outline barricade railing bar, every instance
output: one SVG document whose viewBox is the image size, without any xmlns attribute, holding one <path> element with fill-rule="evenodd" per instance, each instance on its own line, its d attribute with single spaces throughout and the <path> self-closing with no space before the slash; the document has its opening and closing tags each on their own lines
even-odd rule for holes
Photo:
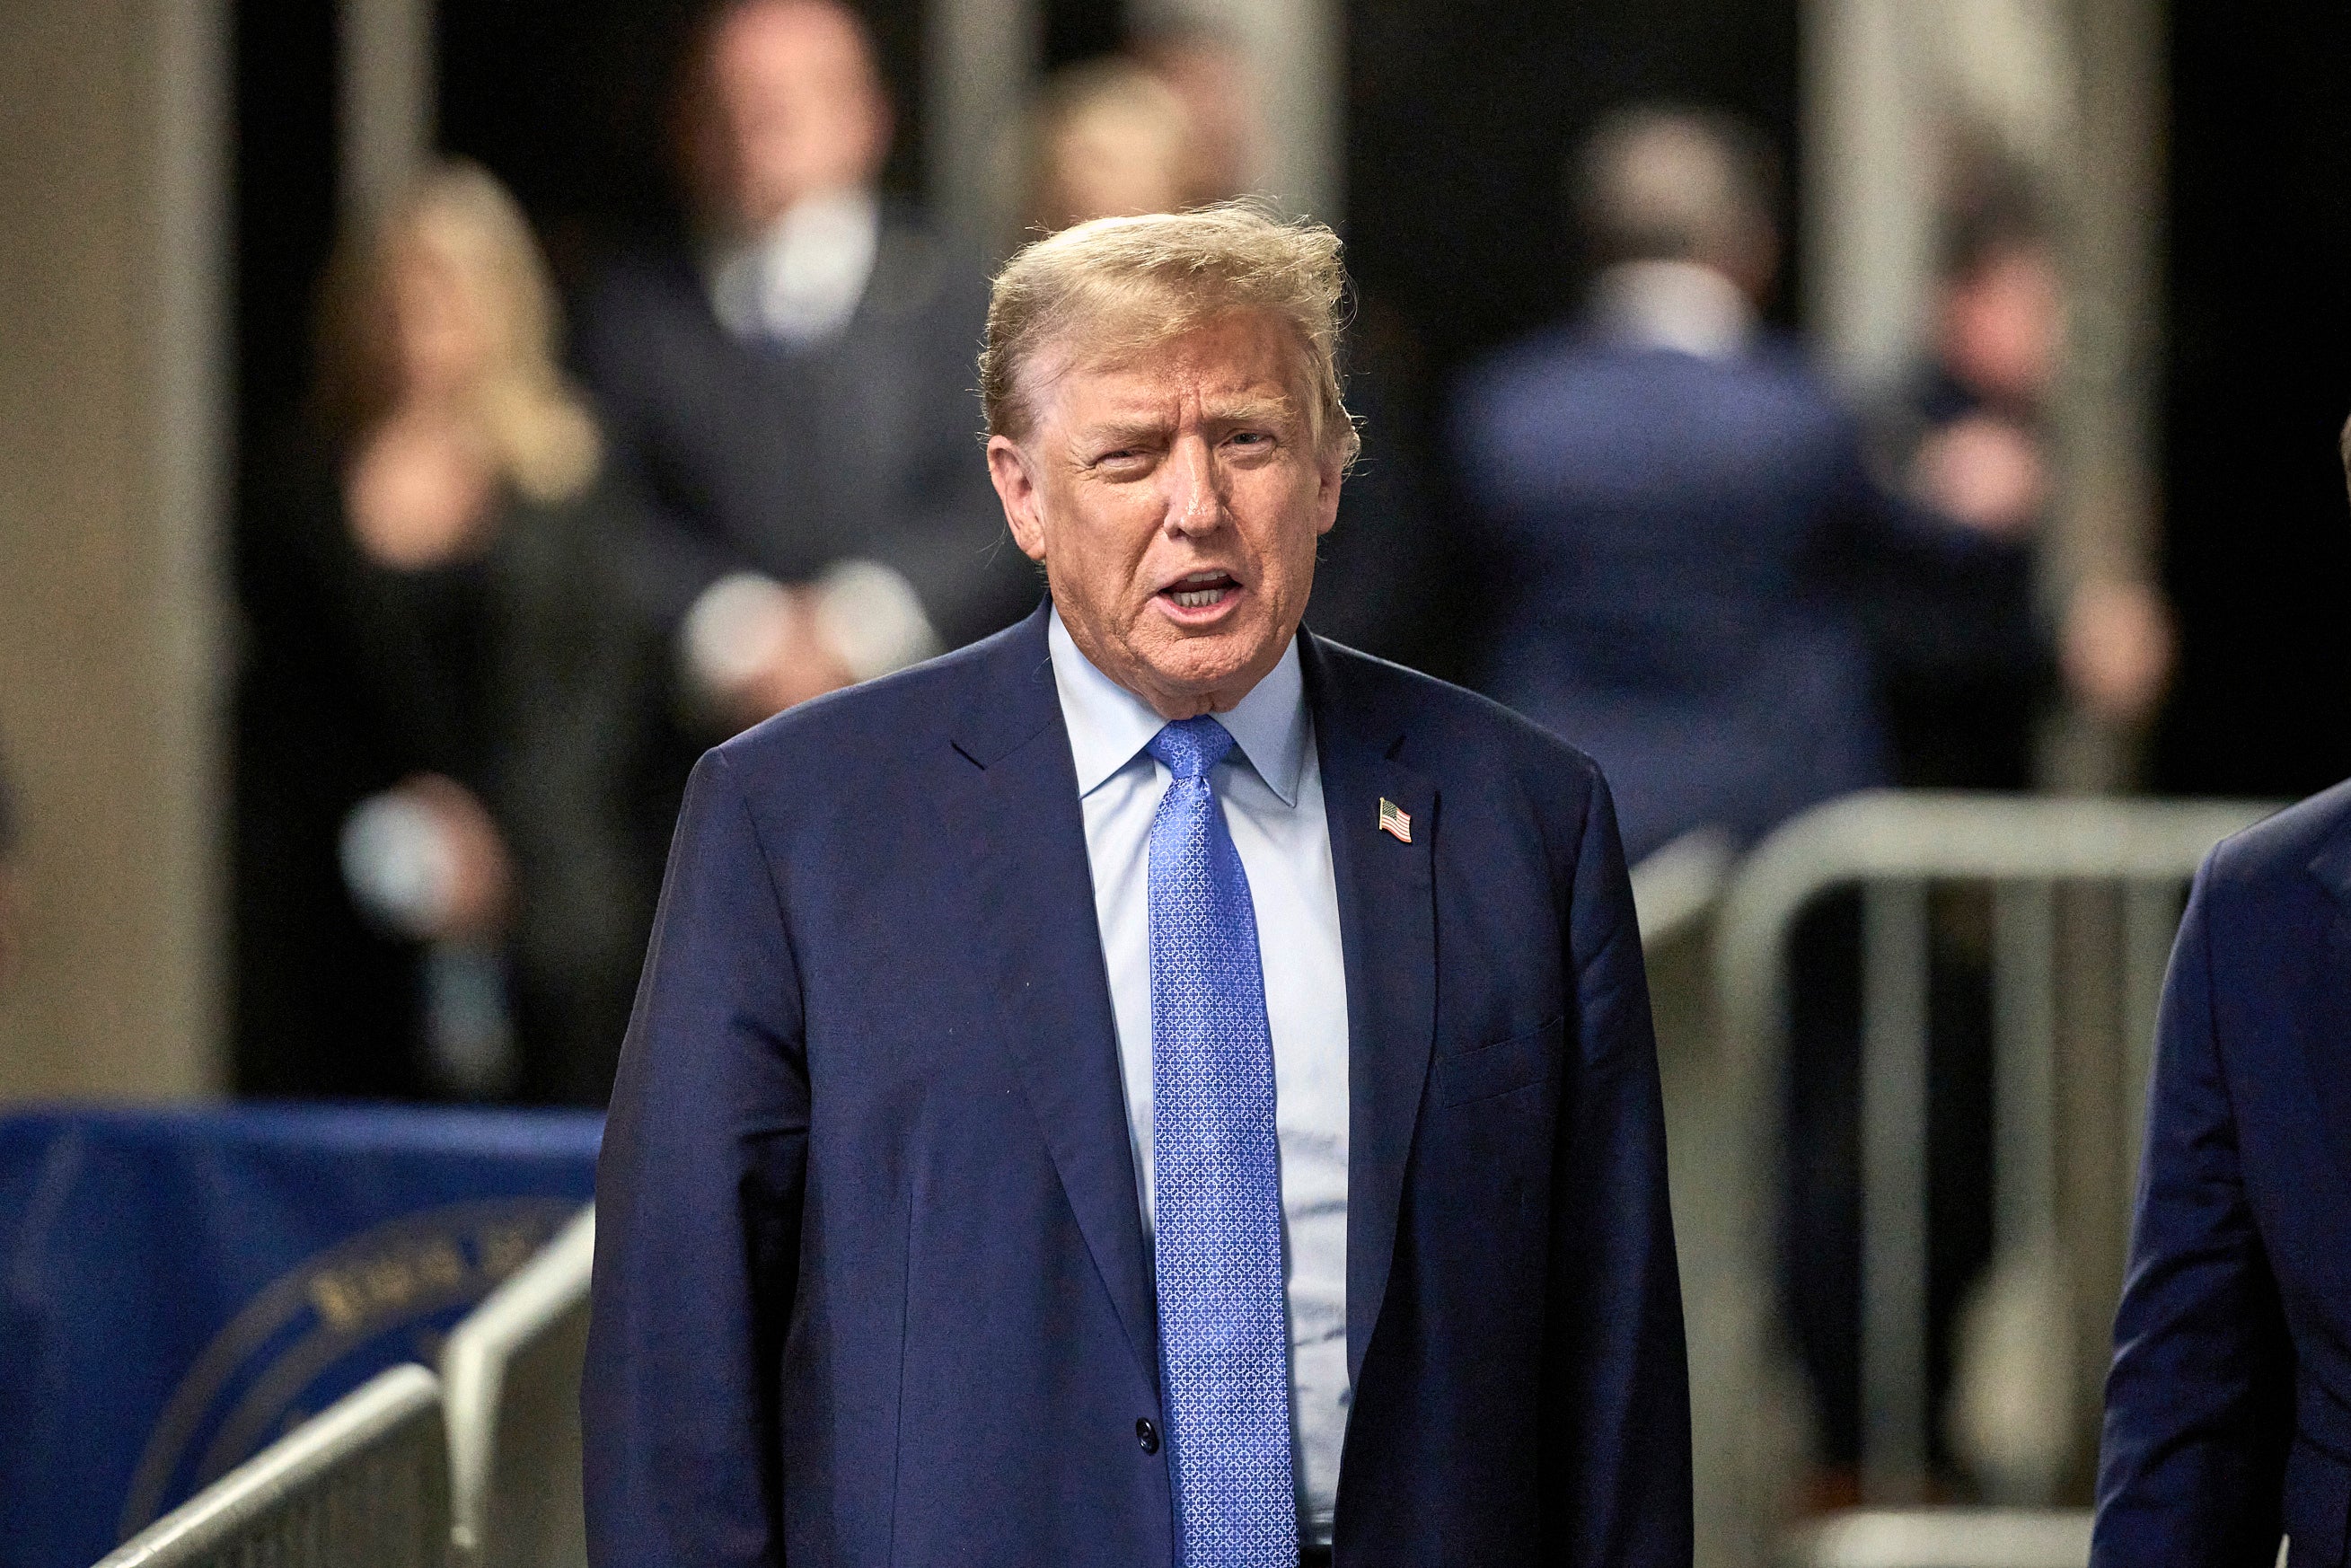
<svg viewBox="0 0 2351 1568">
<path fill-rule="evenodd" d="M 1752 1281 L 1770 1280 L 1774 1156 L 1781 1136 L 1779 1079 L 1788 1054 L 1789 937 L 1809 904 L 1831 889 L 1858 887 L 1861 903 L 1862 1429 L 1864 1496 L 1889 1500 L 1920 1495 L 1928 1464 L 1928 1064 L 1933 892 L 1945 883 L 1990 886 L 1995 1257 L 2039 1255 L 2059 1244 L 2059 1017 L 2105 1007 L 2101 1036 L 2117 1041 L 2116 1166 L 2135 1173 L 2156 1006 L 2188 883 L 2211 846 L 2275 809 L 2243 801 L 2141 801 L 1872 791 L 1815 807 L 1767 837 L 1737 870 L 1714 913 L 1715 990 L 1726 1092 L 1755 1109 L 1721 1178 L 1731 1201 L 1747 1208 L 1735 1231 L 1754 1252 L 1742 1267 Z M 2068 920 L 2077 885 L 2107 901 L 2103 923 Z M 2109 977 L 2095 986 L 2075 986 L 2075 971 L 2088 966 Z M 2116 1197 L 2115 1235 L 2129 1195 L 2126 1178 Z M 1761 1379 L 1761 1369 L 1719 1367 L 1719 1375 Z"/>
<path fill-rule="evenodd" d="M 441 1356 L 451 1460 L 454 1542 L 458 1560 L 506 1568 L 580 1568 L 586 1563 L 579 1406 L 594 1246 L 593 1206 L 584 1209 L 526 1265 L 499 1285 L 451 1334 Z"/>
<path fill-rule="evenodd" d="M 450 1542 L 449 1471 L 439 1380 L 422 1365 L 404 1364 L 384 1372 L 199 1493 L 101 1560 L 97 1568 L 244 1568 L 263 1563 L 280 1568 L 443 1568 Z"/>
<path fill-rule="evenodd" d="M 1789 1556 L 1792 1568 L 2084 1568 L 2089 1555 L 2092 1516 L 2084 1510 L 1945 1509 L 1871 1510 L 1834 1517 L 1800 1533 Z"/>
</svg>

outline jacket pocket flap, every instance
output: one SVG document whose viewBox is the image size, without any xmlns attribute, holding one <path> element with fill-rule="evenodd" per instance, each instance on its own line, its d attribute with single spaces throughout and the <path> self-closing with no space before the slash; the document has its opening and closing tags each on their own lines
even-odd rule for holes
<svg viewBox="0 0 2351 1568">
<path fill-rule="evenodd" d="M 1432 1073 L 1431 1093 L 1433 1105 L 1446 1106 L 1494 1097 L 1555 1078 L 1564 1046 L 1564 1014 L 1531 1030 L 1463 1053 L 1437 1055 Z"/>
</svg>

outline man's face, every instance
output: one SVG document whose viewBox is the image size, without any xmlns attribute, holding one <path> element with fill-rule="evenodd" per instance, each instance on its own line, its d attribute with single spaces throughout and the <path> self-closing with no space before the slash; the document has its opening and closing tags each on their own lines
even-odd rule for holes
<svg viewBox="0 0 2351 1568">
<path fill-rule="evenodd" d="M 848 15 L 825 0 L 755 0 L 728 15 L 712 38 L 707 91 L 697 156 L 706 200 L 720 209 L 726 221 L 749 233 L 764 229 L 802 197 L 870 183 L 889 148 L 889 117 L 863 38 Z"/>
<path fill-rule="evenodd" d="M 1100 668 L 1170 719 L 1229 709 L 1277 664 L 1300 623 L 1311 590 L 1317 538 L 1333 525 L 1343 476 L 1338 443 L 1315 431 L 1294 345 L 1273 319 L 1249 313 L 1226 318 L 1113 363 L 1043 355 L 1029 388 L 1034 423 L 1019 442 L 999 434 L 988 443 L 990 469 L 1019 548 L 1045 566 L 1054 601 L 1077 645 Z"/>
</svg>

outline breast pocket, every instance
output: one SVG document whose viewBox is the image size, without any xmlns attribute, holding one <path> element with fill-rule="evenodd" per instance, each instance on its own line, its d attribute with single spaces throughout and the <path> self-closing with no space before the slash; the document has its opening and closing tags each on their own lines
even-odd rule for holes
<svg viewBox="0 0 2351 1568">
<path fill-rule="evenodd" d="M 1491 1099 L 1550 1082 L 1557 1076 L 1563 1051 L 1566 1018 L 1563 1014 L 1531 1030 L 1466 1051 L 1438 1054 L 1432 1069 L 1431 1103 L 1437 1108 L 1461 1105 Z"/>
</svg>

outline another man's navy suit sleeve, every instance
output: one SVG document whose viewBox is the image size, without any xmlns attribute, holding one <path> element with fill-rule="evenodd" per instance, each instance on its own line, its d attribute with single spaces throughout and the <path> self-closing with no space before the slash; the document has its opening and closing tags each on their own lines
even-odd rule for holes
<svg viewBox="0 0 2351 1568">
<path fill-rule="evenodd" d="M 651 948 L 619 1072 L 599 1168 L 596 1259 L 583 1400 L 589 1556 L 601 1568 L 717 1568 L 780 1563 L 778 1370 L 793 1295 L 810 1119 L 799 978 L 778 895 L 746 799 L 724 756 L 705 756 L 689 785 Z"/>
<path fill-rule="evenodd" d="M 2285 1450 L 2294 1425 L 2290 1406 L 2292 1354 L 2276 1284 L 2246 1196 L 2237 1129 L 2216 1022 L 2211 943 L 2224 881 L 2216 872 L 2225 846 L 2199 875 L 2177 941 L 2162 1003 L 2131 1263 L 2116 1329 L 2116 1354 L 2107 1386 L 2093 1568 L 2266 1567 L 2276 1558 Z"/>
<path fill-rule="evenodd" d="M 1552 1325 L 1546 1375 L 1559 1417 L 1545 1428 L 1561 1534 L 1557 1562 L 1576 1564 L 1687 1565 L 1692 1552 L 1691 1437 L 1682 1302 L 1669 1208 L 1662 1101 L 1641 942 L 1611 796 L 1597 773 L 1569 890 L 1568 926 L 1574 972 L 1573 1063 L 1557 1135 L 1552 1200 L 1561 1225 L 1552 1253 Z"/>
</svg>

